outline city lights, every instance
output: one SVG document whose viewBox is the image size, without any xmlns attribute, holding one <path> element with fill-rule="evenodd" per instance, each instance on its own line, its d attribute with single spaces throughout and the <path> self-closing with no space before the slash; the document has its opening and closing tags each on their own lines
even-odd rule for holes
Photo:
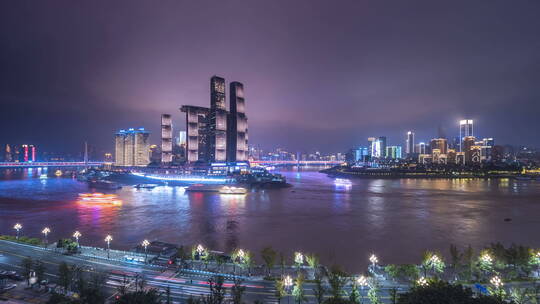
<svg viewBox="0 0 540 304">
<path fill-rule="evenodd" d="M 19 239 L 19 232 L 22 228 L 22 225 L 20 223 L 16 223 L 13 228 L 14 229 L 15 229 L 17 233 L 16 238 L 17 239 Z"/>
</svg>

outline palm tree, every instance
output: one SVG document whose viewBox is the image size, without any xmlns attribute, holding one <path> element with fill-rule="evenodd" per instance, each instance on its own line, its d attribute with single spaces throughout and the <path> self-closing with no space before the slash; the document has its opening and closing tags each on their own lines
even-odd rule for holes
<svg viewBox="0 0 540 304">
<path fill-rule="evenodd" d="M 304 289 L 303 285 L 304 283 L 304 278 L 303 274 L 300 273 L 297 277 L 295 281 L 295 284 L 292 293 L 293 297 L 294 296 L 296 303 L 301 304 L 305 301 L 307 300 Z"/>
</svg>

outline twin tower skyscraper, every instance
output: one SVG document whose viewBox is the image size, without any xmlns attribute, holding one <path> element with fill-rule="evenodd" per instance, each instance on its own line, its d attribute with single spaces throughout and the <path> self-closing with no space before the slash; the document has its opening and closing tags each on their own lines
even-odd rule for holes
<svg viewBox="0 0 540 304">
<path fill-rule="evenodd" d="M 230 82 L 229 111 L 226 110 L 226 86 L 225 79 L 217 76 L 213 76 L 210 81 L 210 108 L 187 105 L 181 106 L 181 111 L 186 113 L 186 160 L 190 163 L 201 161 L 210 163 L 213 162 L 234 162 L 247 161 L 248 157 L 248 125 L 245 110 L 244 88 L 242 83 L 238 82 Z"/>
</svg>

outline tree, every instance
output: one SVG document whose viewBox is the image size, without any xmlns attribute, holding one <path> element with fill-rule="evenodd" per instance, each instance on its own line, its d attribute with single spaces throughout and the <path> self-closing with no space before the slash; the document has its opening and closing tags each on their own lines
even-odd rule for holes
<svg viewBox="0 0 540 304">
<path fill-rule="evenodd" d="M 45 278 L 45 268 L 44 264 L 41 260 L 37 260 L 34 265 L 35 273 L 38 283 L 41 287 L 41 283 Z"/>
<path fill-rule="evenodd" d="M 368 292 L 367 296 L 369 299 L 371 304 L 382 304 L 382 302 L 379 296 L 379 286 L 377 281 L 373 278 L 371 283 L 370 284 L 370 288 Z"/>
<path fill-rule="evenodd" d="M 149 290 L 141 290 L 133 292 L 126 293 L 121 295 L 116 299 L 115 303 L 118 304 L 161 304 L 161 296 L 156 289 L 151 289 Z"/>
<path fill-rule="evenodd" d="M 23 276 L 26 280 L 28 285 L 30 284 L 30 280 L 33 264 L 33 260 L 30 258 L 32 257 L 27 257 L 23 259 L 21 263 L 21 266 L 23 270 Z"/>
<path fill-rule="evenodd" d="M 326 290 L 323 284 L 322 277 L 321 275 L 317 274 L 316 273 L 314 284 L 315 282 L 315 287 L 313 290 L 314 294 L 318 304 L 319 304 L 323 303 Z"/>
<path fill-rule="evenodd" d="M 271 274 L 271 270 L 274 266 L 276 260 L 277 254 L 277 252 L 270 247 L 265 247 L 261 252 L 261 256 L 266 266 L 268 276 L 272 275 Z"/>
<path fill-rule="evenodd" d="M 281 301 L 281 299 L 287 295 L 286 287 L 284 283 L 283 279 L 277 279 L 275 283 L 275 287 L 276 291 L 274 292 L 279 304 Z"/>
<path fill-rule="evenodd" d="M 349 301 L 352 303 L 356 304 L 360 304 L 361 296 L 357 285 L 354 281 L 351 287 L 351 292 L 349 296 Z"/>
<path fill-rule="evenodd" d="M 306 256 L 306 260 L 309 266 L 314 269 L 318 268 L 319 264 L 319 260 L 317 256 L 318 255 L 313 254 L 309 254 L 307 255 Z"/>
<path fill-rule="evenodd" d="M 422 261 L 422 266 L 424 269 L 424 276 L 427 276 L 427 272 L 428 270 L 432 270 L 436 276 L 439 272 L 440 273 L 444 272 L 445 264 L 442 259 L 441 255 L 433 252 L 427 251 L 424 254 L 423 263 Z"/>
<path fill-rule="evenodd" d="M 463 273 L 465 277 L 468 281 L 472 279 L 472 275 L 474 271 L 474 252 L 473 248 L 469 245 L 464 251 L 462 257 L 463 262 L 465 267 L 464 273 Z"/>
<path fill-rule="evenodd" d="M 207 304 L 222 304 L 224 300 L 226 292 L 226 291 L 223 285 L 224 281 L 223 277 L 219 276 L 216 276 L 216 277 L 208 279 L 208 283 L 210 291 L 210 294 L 206 296 L 204 300 L 203 301 Z"/>
<path fill-rule="evenodd" d="M 166 304 L 170 304 L 172 303 L 171 296 L 171 292 L 170 287 L 171 286 L 167 285 L 166 290 Z"/>
<path fill-rule="evenodd" d="M 391 304 L 397 304 L 399 294 L 398 293 L 398 289 L 395 287 L 391 287 L 388 292 L 389 293 L 390 301 Z"/>
<path fill-rule="evenodd" d="M 304 283 L 304 278 L 303 274 L 300 273 L 297 277 L 295 281 L 295 284 L 293 288 L 292 295 L 294 296 L 296 303 L 300 304 L 307 300 L 304 289 L 303 285 Z"/>
<path fill-rule="evenodd" d="M 234 284 L 231 288 L 231 293 L 232 299 L 234 304 L 241 304 L 242 302 L 242 298 L 243 294 L 245 291 L 246 287 L 244 286 L 242 286 L 242 280 L 238 279 L 236 279 L 234 280 Z"/>
<path fill-rule="evenodd" d="M 461 267 L 461 263 L 463 255 L 459 250 L 456 245 L 452 244 L 450 244 L 449 253 L 450 251 L 451 262 L 451 266 L 452 274 L 456 277 L 458 273 L 458 269 Z"/>
<path fill-rule="evenodd" d="M 343 294 L 343 289 L 347 281 L 346 274 L 340 270 L 340 268 L 336 266 L 333 266 L 331 270 L 327 273 L 328 282 L 330 286 L 330 290 L 331 296 L 334 299 L 341 299 Z"/>
<path fill-rule="evenodd" d="M 502 304 L 502 302 L 493 297 L 483 296 L 477 298 L 473 298 L 473 294 L 470 288 L 465 288 L 459 284 L 454 285 L 440 280 L 434 280 L 425 286 L 416 286 L 400 296 L 397 303 L 400 304 L 434 304 L 432 303 L 442 304 Z"/>
<path fill-rule="evenodd" d="M 63 262 L 59 264 L 58 275 L 58 279 L 59 285 L 63 287 L 64 288 L 64 292 L 67 292 L 71 284 L 72 278 L 72 270 L 66 262 Z"/>
<path fill-rule="evenodd" d="M 394 264 L 390 264 L 384 267 L 385 271 L 391 279 L 397 280 L 416 281 L 419 276 L 419 271 L 417 266 L 412 264 L 402 264 L 398 265 Z"/>
</svg>

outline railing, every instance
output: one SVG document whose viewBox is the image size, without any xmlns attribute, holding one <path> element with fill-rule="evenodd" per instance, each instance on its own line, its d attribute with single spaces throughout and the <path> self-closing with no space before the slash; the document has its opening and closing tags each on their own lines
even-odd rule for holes
<svg viewBox="0 0 540 304">
<path fill-rule="evenodd" d="M 338 165 L 344 163 L 343 161 L 335 161 L 315 160 L 305 161 L 285 160 L 258 160 L 254 161 L 250 161 L 251 164 L 259 164 L 280 165 L 285 165 L 283 164 L 296 165 L 298 164 L 303 165 L 317 165 L 321 164 L 330 165 Z"/>
<path fill-rule="evenodd" d="M 0 168 L 12 168 L 35 167 L 71 167 L 92 166 L 100 166 L 107 163 L 103 162 L 0 162 Z"/>
</svg>

